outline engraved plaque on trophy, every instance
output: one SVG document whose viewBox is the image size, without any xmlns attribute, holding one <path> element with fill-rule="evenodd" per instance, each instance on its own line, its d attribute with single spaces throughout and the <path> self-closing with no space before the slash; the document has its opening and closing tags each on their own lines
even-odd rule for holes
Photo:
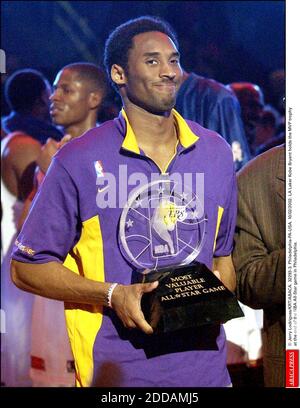
<svg viewBox="0 0 300 408">
<path fill-rule="evenodd" d="M 209 324 L 224 323 L 230 319 L 243 316 L 243 313 L 234 294 L 229 290 L 222 283 L 206 265 L 195 261 L 202 250 L 205 238 L 207 218 L 204 211 L 203 202 L 191 190 L 182 191 L 180 183 L 165 177 L 156 180 L 134 190 L 131 194 L 121 214 L 119 229 L 119 236 L 120 248 L 124 257 L 133 266 L 132 283 L 143 283 L 158 280 L 160 285 L 153 291 L 142 296 L 142 309 L 146 319 L 153 328 L 155 333 L 162 333 Z"/>
</svg>

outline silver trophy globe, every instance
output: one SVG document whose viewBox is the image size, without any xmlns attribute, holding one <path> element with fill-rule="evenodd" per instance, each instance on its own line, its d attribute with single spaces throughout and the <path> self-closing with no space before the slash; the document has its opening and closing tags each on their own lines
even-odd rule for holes
<svg viewBox="0 0 300 408">
<path fill-rule="evenodd" d="M 235 317 L 244 316 L 233 293 L 228 290 L 206 265 L 197 261 L 205 242 L 207 222 L 203 200 L 194 193 L 187 186 L 183 189 L 181 183 L 166 176 L 155 180 L 132 191 L 122 212 L 119 225 L 119 240 L 121 252 L 125 258 L 132 266 L 132 283 L 143 283 L 158 280 L 160 285 L 153 292 L 142 295 L 142 309 L 146 319 L 154 329 L 154 333 L 164 333 L 207 324 L 221 323 Z"/>
</svg>

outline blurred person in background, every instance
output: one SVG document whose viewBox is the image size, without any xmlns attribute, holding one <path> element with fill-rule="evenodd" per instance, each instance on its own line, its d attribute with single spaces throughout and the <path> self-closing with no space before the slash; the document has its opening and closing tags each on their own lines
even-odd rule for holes
<svg viewBox="0 0 300 408">
<path fill-rule="evenodd" d="M 245 132 L 248 143 L 250 150 L 251 155 L 253 158 L 255 154 L 256 144 L 256 135 L 257 127 L 261 119 L 262 114 L 265 103 L 264 102 L 264 97 L 262 89 L 258 85 L 248 82 L 235 82 L 228 85 L 227 84 L 227 88 L 233 91 L 238 99 L 241 107 L 241 114 Z"/>
<path fill-rule="evenodd" d="M 11 111 L 10 115 L 1 120 L 5 135 L 1 142 L 1 204 L 2 208 L 1 231 L 1 270 L 1 306 L 5 313 L 6 319 L 5 333 L 1 334 L 2 347 L 1 352 L 1 378 L 5 386 L 30 386 L 29 371 L 30 330 L 32 302 L 33 296 L 17 289 L 10 279 L 9 265 L 12 246 L 15 240 L 19 220 L 23 208 L 24 202 L 33 188 L 33 181 L 36 162 L 40 154 L 42 145 L 50 136 L 59 140 L 63 134 L 50 123 L 49 108 L 50 85 L 48 81 L 40 72 L 30 69 L 18 70 L 10 76 L 5 83 L 5 96 Z"/>
<path fill-rule="evenodd" d="M 49 112 L 49 95 L 51 88 L 47 79 L 39 71 L 31 69 L 23 69 L 15 72 L 7 79 L 4 85 L 4 95 L 10 110 L 10 114 L 1 119 L 1 124 L 3 135 L 18 131 L 30 136 L 42 144 L 46 142 L 48 138 L 52 138 L 58 141 L 62 138 L 62 133 L 56 127 L 51 124 L 51 118 Z"/>
<path fill-rule="evenodd" d="M 192 72 L 188 73 L 183 71 L 183 81 L 179 90 L 176 102 L 176 108 L 181 115 L 186 118 L 194 121 L 207 128 L 215 131 L 221 135 L 229 144 L 232 148 L 236 170 L 239 170 L 251 157 L 247 140 L 245 134 L 241 117 L 241 111 L 238 100 L 233 92 L 217 81 L 196 74 Z M 235 154 L 238 147 L 239 153 Z"/>
</svg>

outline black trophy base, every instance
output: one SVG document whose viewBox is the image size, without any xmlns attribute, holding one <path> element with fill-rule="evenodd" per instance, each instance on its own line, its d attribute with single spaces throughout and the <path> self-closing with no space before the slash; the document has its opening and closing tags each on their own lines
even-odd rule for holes
<svg viewBox="0 0 300 408">
<path fill-rule="evenodd" d="M 204 264 L 196 263 L 185 266 L 177 266 L 151 271 L 145 274 L 139 272 L 135 272 L 133 278 L 133 282 L 151 282 L 157 280 L 159 281 L 159 287 L 150 293 L 144 294 L 142 300 L 142 309 L 146 319 L 150 324 L 156 334 L 165 333 L 188 328 L 197 327 L 208 324 L 217 324 L 224 323 L 231 319 L 244 316 L 242 311 L 234 294 L 224 286 L 220 281 Z"/>
</svg>

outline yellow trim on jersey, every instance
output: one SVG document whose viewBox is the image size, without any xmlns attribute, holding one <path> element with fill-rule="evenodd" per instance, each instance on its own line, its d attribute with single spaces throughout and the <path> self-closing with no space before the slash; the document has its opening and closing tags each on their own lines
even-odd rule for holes
<svg viewBox="0 0 300 408">
<path fill-rule="evenodd" d="M 181 144 L 184 148 L 187 148 L 194 144 L 199 138 L 190 128 L 189 126 L 182 116 L 174 109 L 172 109 L 172 112 L 174 116 L 176 123 L 178 127 L 178 134 L 179 140 Z"/>
<path fill-rule="evenodd" d="M 200 138 L 195 135 L 181 115 L 173 108 L 172 111 L 178 131 L 178 135 L 181 145 L 185 148 L 187 148 L 196 142 Z M 126 134 L 122 146 L 125 149 L 131 151 L 135 153 L 140 154 L 140 150 L 134 133 L 124 109 L 121 111 L 126 123 Z"/>
<path fill-rule="evenodd" d="M 213 253 L 214 253 L 216 245 L 217 235 L 218 237 L 219 228 L 221 223 L 222 215 L 223 217 L 224 208 L 223 208 L 220 206 L 218 206 L 218 213 L 216 229 L 215 238 L 214 242 Z"/>
<path fill-rule="evenodd" d="M 65 303 L 65 312 L 68 332 L 76 366 L 76 386 L 90 386 L 92 381 L 93 371 L 93 349 L 96 336 L 100 329 L 103 317 L 101 306 Z M 64 265 L 75 273 L 83 275 L 87 278 L 100 282 L 105 282 L 104 266 L 103 245 L 100 223 L 97 215 L 92 218 L 83 222 L 81 236 L 78 242 L 66 259 Z"/>
<path fill-rule="evenodd" d="M 140 150 L 138 146 L 136 138 L 132 128 L 129 122 L 128 118 L 124 109 L 122 107 L 122 111 L 121 111 L 126 123 L 126 134 L 124 140 L 122 144 L 122 147 L 127 150 L 131 151 L 135 153 L 140 154 Z"/>
</svg>

